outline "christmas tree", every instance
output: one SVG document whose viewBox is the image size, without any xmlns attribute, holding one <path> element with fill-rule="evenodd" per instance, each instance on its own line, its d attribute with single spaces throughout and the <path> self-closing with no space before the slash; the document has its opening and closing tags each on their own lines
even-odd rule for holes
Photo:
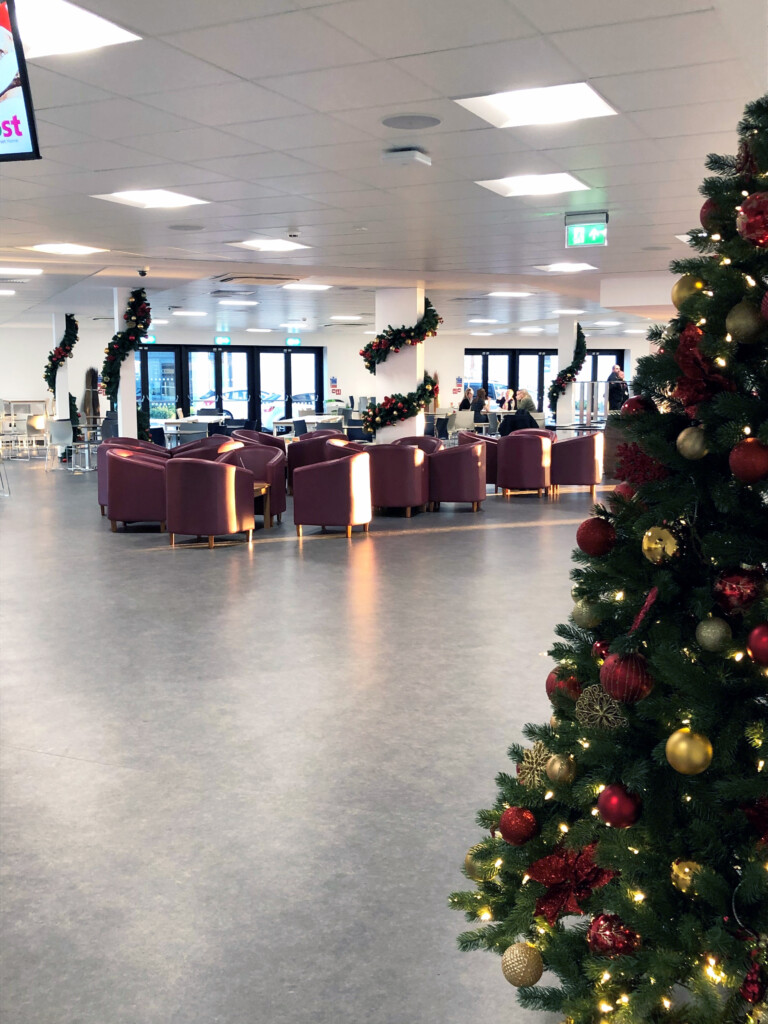
<svg viewBox="0 0 768 1024">
<path fill-rule="evenodd" d="M 755 1024 L 768 1021 L 768 397 L 768 95 L 746 107 L 736 157 L 709 156 L 701 226 L 688 234 L 695 256 L 673 264 L 675 319 L 650 331 L 654 353 L 640 360 L 630 397 L 617 417 L 623 433 L 619 484 L 606 505 L 597 505 L 576 533 L 572 621 L 559 626 L 551 655 L 557 663 L 545 683 L 555 713 L 548 724 L 524 727 L 531 747 L 512 746 L 509 754 L 517 770 L 499 775 L 497 804 L 477 816 L 487 836 L 468 851 L 464 870 L 475 890 L 454 893 L 449 901 L 473 923 L 458 941 L 462 950 L 486 949 L 502 956 L 501 969 L 524 1007 L 557 1014 L 569 1024 Z"/>
</svg>

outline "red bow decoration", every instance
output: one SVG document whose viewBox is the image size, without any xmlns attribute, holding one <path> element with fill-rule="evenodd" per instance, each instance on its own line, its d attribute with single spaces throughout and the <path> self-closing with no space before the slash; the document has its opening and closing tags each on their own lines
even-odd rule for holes
<svg viewBox="0 0 768 1024">
<path fill-rule="evenodd" d="M 616 876 L 617 872 L 601 868 L 594 863 L 593 857 L 597 844 L 593 843 L 581 850 L 558 848 L 556 852 L 541 859 L 528 867 L 527 872 L 531 879 L 547 886 L 549 890 L 536 901 L 535 913 L 545 918 L 553 927 L 559 916 L 567 914 L 584 914 L 579 902 L 588 898 L 595 889 L 602 888 Z"/>
<path fill-rule="evenodd" d="M 689 416 L 695 417 L 700 403 L 711 398 L 720 390 L 735 391 L 735 385 L 720 374 L 715 372 L 711 360 L 700 352 L 698 345 L 704 333 L 696 326 L 689 323 L 680 335 L 678 347 L 674 355 L 674 359 L 685 375 L 678 379 L 675 390 L 671 396 L 681 402 Z"/>
</svg>

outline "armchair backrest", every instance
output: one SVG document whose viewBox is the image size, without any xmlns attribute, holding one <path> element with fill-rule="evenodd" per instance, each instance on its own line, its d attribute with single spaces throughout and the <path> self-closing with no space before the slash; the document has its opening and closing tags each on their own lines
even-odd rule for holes
<svg viewBox="0 0 768 1024">
<path fill-rule="evenodd" d="M 247 444 L 239 448 L 222 453 L 216 458 L 216 462 L 240 466 L 250 471 L 255 479 L 265 480 L 270 472 L 285 462 L 285 456 L 278 450 L 270 447 L 253 444 Z"/>
<path fill-rule="evenodd" d="M 325 460 L 329 461 L 336 459 L 348 457 L 357 452 L 361 452 L 366 450 L 365 446 L 341 436 L 339 437 L 329 437 L 325 438 Z"/>
<path fill-rule="evenodd" d="M 441 440 L 433 436 L 423 435 L 415 435 L 399 438 L 391 443 L 395 446 L 407 446 L 419 448 L 426 453 L 430 454 L 443 448 L 443 444 Z"/>
</svg>

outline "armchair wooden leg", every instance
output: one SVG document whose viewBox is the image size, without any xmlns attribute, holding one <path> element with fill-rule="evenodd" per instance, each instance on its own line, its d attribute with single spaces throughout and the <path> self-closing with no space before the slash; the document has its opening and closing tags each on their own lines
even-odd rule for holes
<svg viewBox="0 0 768 1024">
<path fill-rule="evenodd" d="M 327 527 L 325 526 L 321 526 L 321 533 L 326 534 L 327 532 Z"/>
<path fill-rule="evenodd" d="M 370 525 L 369 523 L 365 523 L 364 525 L 363 523 L 363 529 L 364 533 L 368 533 L 369 531 Z"/>
<path fill-rule="evenodd" d="M 100 505 L 101 515 L 103 518 L 105 515 L 105 507 L 104 505 Z"/>
<path fill-rule="evenodd" d="M 542 494 L 542 489 L 540 488 L 538 489 L 537 490 L 537 497 L 540 498 L 541 498 Z"/>
<path fill-rule="evenodd" d="M 496 494 L 498 493 L 499 489 L 498 485 L 495 485 L 494 492 Z"/>
<path fill-rule="evenodd" d="M 596 485 L 592 485 L 590 488 L 590 494 L 592 499 L 595 500 L 596 498 Z"/>
<path fill-rule="evenodd" d="M 277 516 L 276 516 L 278 524 L 281 524 L 282 522 L 282 513 L 277 513 Z"/>
<path fill-rule="evenodd" d="M 303 530 L 301 525 L 297 525 L 296 528 L 297 535 L 300 539 L 301 538 L 303 533 Z"/>
<path fill-rule="evenodd" d="M 352 535 L 352 526 L 347 524 L 346 529 L 346 535 L 347 539 L 351 539 Z"/>
<path fill-rule="evenodd" d="M 249 544 L 252 543 L 253 537 L 253 531 L 254 530 L 250 529 L 247 532 L 247 540 Z"/>
<path fill-rule="evenodd" d="M 412 511 L 411 507 L 406 507 L 405 512 L 405 517 L 407 518 L 411 518 L 412 512 Z"/>
<path fill-rule="evenodd" d="M 169 533 L 169 542 L 171 547 L 175 547 L 175 534 L 173 533 Z"/>
<path fill-rule="evenodd" d="M 117 532 L 117 524 L 115 520 L 111 520 L 111 532 Z"/>
<path fill-rule="evenodd" d="M 161 521 L 160 526 L 160 531 L 161 533 L 166 532 L 166 523 L 165 521 Z"/>
<path fill-rule="evenodd" d="M 215 538 L 213 535 L 208 535 L 208 546 L 209 550 L 214 548 L 214 544 Z"/>
<path fill-rule="evenodd" d="M 479 503 L 473 500 L 472 505 L 472 512 L 474 513 L 478 511 L 478 507 Z"/>
</svg>

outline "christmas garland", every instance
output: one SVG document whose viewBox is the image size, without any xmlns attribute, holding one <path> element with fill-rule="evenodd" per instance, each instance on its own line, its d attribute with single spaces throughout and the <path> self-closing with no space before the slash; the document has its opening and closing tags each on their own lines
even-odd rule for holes
<svg viewBox="0 0 768 1024">
<path fill-rule="evenodd" d="M 425 298 L 424 314 L 415 326 L 411 327 L 402 326 L 396 329 L 390 325 L 371 342 L 364 346 L 358 354 L 363 357 L 367 371 L 375 374 L 377 364 L 385 362 L 390 352 L 399 352 L 401 347 L 421 344 L 426 338 L 436 336 L 438 325 L 443 322 L 428 298 Z"/>
<path fill-rule="evenodd" d="M 567 385 L 575 381 L 583 366 L 586 358 L 586 340 L 580 324 L 577 324 L 577 332 L 573 358 L 570 365 L 558 373 L 550 385 L 548 391 L 548 401 L 550 410 L 555 413 L 559 397 L 565 393 Z"/>
<path fill-rule="evenodd" d="M 385 397 L 381 403 L 372 402 L 362 414 L 363 428 L 366 432 L 373 434 L 379 429 L 389 426 L 417 415 L 420 411 L 425 410 L 433 399 L 439 394 L 439 389 L 436 379 L 425 373 L 423 382 L 418 386 L 417 390 L 406 395 L 400 394 Z"/>
<path fill-rule="evenodd" d="M 44 372 L 44 379 L 50 391 L 55 393 L 56 376 L 59 368 L 67 358 L 71 357 L 75 344 L 78 339 L 78 323 L 73 314 L 65 314 L 65 328 L 61 343 L 49 353 L 48 360 Z"/>
<path fill-rule="evenodd" d="M 105 350 L 105 357 L 102 369 L 102 381 L 107 396 L 112 402 L 116 401 L 119 388 L 120 366 L 147 333 L 151 322 L 151 310 L 144 288 L 138 288 L 131 292 L 123 318 L 129 325 L 125 330 L 119 331 L 114 335 L 110 344 Z"/>
</svg>

